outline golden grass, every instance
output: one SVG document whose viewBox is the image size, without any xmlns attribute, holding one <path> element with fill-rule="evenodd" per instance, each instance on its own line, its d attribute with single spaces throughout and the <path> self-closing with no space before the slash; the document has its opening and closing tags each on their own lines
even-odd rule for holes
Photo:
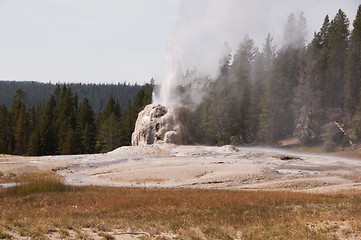
<svg viewBox="0 0 361 240">
<path fill-rule="evenodd" d="M 111 239 L 111 232 L 118 233 L 122 231 L 135 232 L 143 231 L 152 235 L 143 239 L 168 239 L 157 237 L 162 233 L 167 233 L 175 235 L 180 239 L 328 239 L 349 238 L 355 236 L 361 236 L 361 192 L 347 192 L 340 194 L 327 195 L 286 192 L 206 190 L 194 189 L 156 189 L 134 188 L 86 187 L 58 187 L 59 183 L 46 176 L 41 178 L 35 185 L 47 186 L 34 191 L 23 186 L 12 189 L 0 189 L 0 237 L 5 238 L 14 233 L 36 239 L 46 239 L 52 234 L 56 234 L 62 238 L 66 238 L 73 234 L 75 239 L 84 239 L 84 229 L 90 229 L 104 239 Z M 52 187 L 48 186 L 40 181 L 47 181 Z"/>
</svg>

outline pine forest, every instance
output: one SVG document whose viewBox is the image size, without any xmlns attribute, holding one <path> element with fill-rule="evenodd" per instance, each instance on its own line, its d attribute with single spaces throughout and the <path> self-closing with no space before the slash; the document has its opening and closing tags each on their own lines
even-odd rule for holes
<svg viewBox="0 0 361 240">
<path fill-rule="evenodd" d="M 196 142 L 206 144 L 249 144 L 279 146 L 288 145 L 285 140 L 299 144 L 307 145 L 322 144 L 326 151 L 331 151 L 338 146 L 347 147 L 361 139 L 361 7 L 360 4 L 351 31 L 349 21 L 344 12 L 340 9 L 331 21 L 327 15 L 320 30 L 314 34 L 313 39 L 306 45 L 305 37 L 306 21 L 302 13 L 298 18 L 293 13 L 289 16 L 284 32 L 284 43 L 281 48 L 277 49 L 270 34 L 266 37 L 261 51 L 256 47 L 253 40 L 246 36 L 232 57 L 231 53 L 222 63 L 220 76 L 216 80 L 208 82 L 206 86 L 208 93 L 202 103 L 191 113 L 190 122 L 190 129 Z"/>
<path fill-rule="evenodd" d="M 261 49 L 255 46 L 254 41 L 247 36 L 240 41 L 239 48 L 221 61 L 220 74 L 216 79 L 207 78 L 202 90 L 207 92 L 199 105 L 191 106 L 188 116 L 188 126 L 195 143 L 214 145 L 236 144 L 280 146 L 288 145 L 287 140 L 292 143 L 307 145 L 322 145 L 325 151 L 331 151 L 339 146 L 346 147 L 352 145 L 361 139 L 361 4 L 352 24 L 341 8 L 334 17 L 325 16 L 322 26 L 306 45 L 306 20 L 303 15 L 289 15 L 284 32 L 284 44 L 278 48 L 275 44 L 271 34 L 267 35 Z M 120 146 L 129 145 L 137 116 L 144 106 L 152 102 L 153 82 L 132 88 L 133 93 L 126 96 L 127 100 L 120 103 L 118 97 L 119 93 L 103 94 L 103 106 L 95 104 L 100 102 L 94 96 L 100 92 L 89 96 L 69 85 L 56 85 L 48 90 L 50 94 L 45 103 L 33 102 L 29 105 L 29 94 L 32 90 L 17 89 L 11 104 L 2 99 L 0 110 L 0 153 L 25 155 L 75 154 L 105 152 Z M 183 98 L 184 105 L 188 104 L 187 89 L 194 87 L 200 80 L 195 77 L 193 84 L 179 87 L 179 93 Z M 190 71 L 183 77 L 190 77 L 197 74 Z M 104 96 L 108 97 L 106 102 Z"/>
</svg>

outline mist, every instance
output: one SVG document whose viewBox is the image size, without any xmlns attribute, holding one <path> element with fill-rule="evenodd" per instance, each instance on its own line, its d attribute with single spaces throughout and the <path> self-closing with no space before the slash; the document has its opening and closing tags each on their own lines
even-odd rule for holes
<svg viewBox="0 0 361 240">
<path fill-rule="evenodd" d="M 217 79 L 222 61 L 227 55 L 234 53 L 247 34 L 255 43 L 261 49 L 268 33 L 270 33 L 278 47 L 289 45 L 290 41 L 297 45 L 307 43 L 315 31 L 319 29 L 326 14 L 332 15 L 345 5 L 347 10 L 351 8 L 350 5 L 357 7 L 356 3 L 342 3 L 342 1 L 320 1 L 316 3 L 312 1 L 269 1 L 261 0 L 249 1 L 227 0 L 223 1 L 211 0 L 202 0 L 196 1 L 184 0 L 180 2 L 177 24 L 169 43 L 164 72 L 160 88 L 155 94 L 153 99 L 154 103 L 170 106 L 177 106 L 182 105 L 177 89 L 188 85 L 198 79 L 196 87 L 190 88 L 188 95 L 188 102 L 198 105 L 207 93 L 203 91 L 208 79 Z M 291 34 L 288 39 L 285 31 L 293 32 L 292 25 L 288 25 L 291 29 L 285 29 L 288 18 L 291 13 L 298 17 L 302 13 L 308 24 L 303 26 L 304 33 L 302 37 L 307 37 L 300 41 L 301 34 Z M 194 77 L 189 77 L 190 72 Z"/>
</svg>

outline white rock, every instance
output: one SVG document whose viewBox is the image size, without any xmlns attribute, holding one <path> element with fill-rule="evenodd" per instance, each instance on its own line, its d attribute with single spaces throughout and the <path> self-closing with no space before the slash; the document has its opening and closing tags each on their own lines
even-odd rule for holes
<svg viewBox="0 0 361 240">
<path fill-rule="evenodd" d="M 156 105 L 150 104 L 145 107 L 143 111 L 138 114 L 138 118 L 136 122 L 135 129 L 132 135 L 132 146 L 144 146 L 153 144 L 158 143 L 171 143 L 180 145 L 183 144 L 187 144 L 191 143 L 191 139 L 186 127 L 187 119 L 187 110 L 184 108 L 167 108 L 161 105 Z"/>
</svg>

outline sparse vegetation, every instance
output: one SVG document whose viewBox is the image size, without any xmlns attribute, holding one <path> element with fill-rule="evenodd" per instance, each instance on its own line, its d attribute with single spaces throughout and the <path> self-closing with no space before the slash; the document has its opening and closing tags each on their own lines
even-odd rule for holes
<svg viewBox="0 0 361 240">
<path fill-rule="evenodd" d="M 112 235 L 104 233 L 101 233 L 100 236 L 102 236 L 104 240 L 111 240 L 115 239 Z"/>
<path fill-rule="evenodd" d="M 38 175 L 29 175 L 21 176 L 21 181 L 24 182 L 15 187 L 7 189 L 7 194 L 12 195 L 10 194 L 17 195 L 28 195 L 33 193 L 37 193 L 58 192 L 71 191 L 72 187 L 68 185 L 66 185 L 59 181 L 59 179 L 55 176 L 57 175 L 51 174 L 42 173 Z"/>
<path fill-rule="evenodd" d="M 5 173 L 7 172 L 0 172 L 0 183 L 14 182 L 19 180 L 19 178 L 15 173 L 11 172 Z"/>
<path fill-rule="evenodd" d="M 9 234 L 0 232 L 0 239 L 10 239 L 13 237 Z"/>
<path fill-rule="evenodd" d="M 11 231 L 23 236 L 40 239 L 55 234 L 63 237 L 74 236 L 81 238 L 93 233 L 108 240 L 120 233 L 145 232 L 151 235 L 150 239 L 168 239 L 159 235 L 163 232 L 181 239 L 309 239 L 349 239 L 361 237 L 361 225 L 359 218 L 361 211 L 361 192 L 355 192 L 327 195 L 269 191 L 240 191 L 185 189 L 144 189 L 97 187 L 68 187 L 48 175 L 40 177 L 35 177 L 28 184 L 8 189 L 0 189 L 0 233 L 7 238 Z"/>
</svg>

